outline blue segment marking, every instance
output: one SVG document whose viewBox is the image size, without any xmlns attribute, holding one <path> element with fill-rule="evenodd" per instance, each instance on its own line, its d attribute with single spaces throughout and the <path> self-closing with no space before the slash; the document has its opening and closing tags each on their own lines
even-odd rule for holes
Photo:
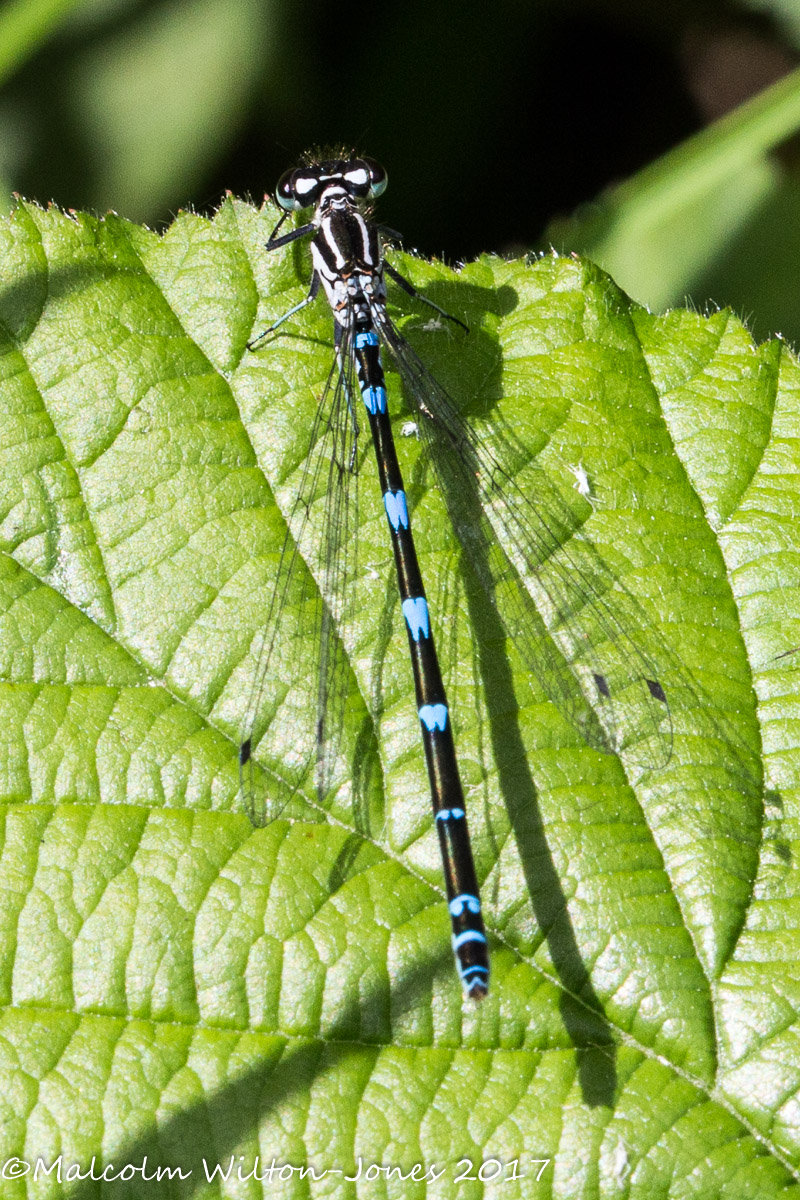
<svg viewBox="0 0 800 1200">
<path fill-rule="evenodd" d="M 453 949 L 456 951 L 465 943 L 473 942 L 486 943 L 487 939 L 485 935 L 477 930 L 467 930 L 458 935 L 454 935 L 452 939 Z"/>
<path fill-rule="evenodd" d="M 418 716 L 427 729 L 432 733 L 436 728 L 443 732 L 446 727 L 448 711 L 446 705 L 441 703 L 433 705 L 423 705 L 419 710 Z"/>
<path fill-rule="evenodd" d="M 488 968 L 478 965 L 474 965 L 463 969 L 457 959 L 457 967 L 462 980 L 467 982 L 475 975 L 482 975 L 488 977 L 489 973 Z"/>
<path fill-rule="evenodd" d="M 461 915 L 465 909 L 472 913 L 476 914 L 481 911 L 480 899 L 477 896 L 468 894 L 463 894 L 454 898 L 449 904 L 449 910 L 452 916 L 456 917 Z"/>
<path fill-rule="evenodd" d="M 409 520 L 406 497 L 403 491 L 394 492 L 388 491 L 383 496 L 384 507 L 391 527 L 397 532 L 401 528 L 409 529 Z"/>
<path fill-rule="evenodd" d="M 463 818 L 465 814 L 463 809 L 457 808 L 450 809 L 442 809 L 437 812 L 434 819 L 438 820 L 447 821 L 452 819 L 457 820 Z"/>
<path fill-rule="evenodd" d="M 362 398 L 367 409 L 372 414 L 386 412 L 386 393 L 385 388 L 380 387 L 366 386 L 362 392 Z"/>
<path fill-rule="evenodd" d="M 401 607 L 409 629 L 415 642 L 419 642 L 421 636 L 427 639 L 430 635 L 429 615 L 427 603 L 424 597 L 417 597 L 404 600 Z"/>
<path fill-rule="evenodd" d="M 368 345 L 378 345 L 378 335 L 374 332 L 370 331 L 368 332 L 360 332 L 355 335 L 355 348 L 360 349 Z"/>
</svg>

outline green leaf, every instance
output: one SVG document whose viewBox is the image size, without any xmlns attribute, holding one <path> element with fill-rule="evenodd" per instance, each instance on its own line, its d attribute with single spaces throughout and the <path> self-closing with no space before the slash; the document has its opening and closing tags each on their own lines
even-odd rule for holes
<svg viewBox="0 0 800 1200">
<path fill-rule="evenodd" d="M 480 1007 L 461 1004 L 406 653 L 374 467 L 363 452 L 355 625 L 342 631 L 352 681 L 345 750 L 354 756 L 325 803 L 294 794 L 278 819 L 254 830 L 240 800 L 236 755 L 270 592 L 317 400 L 331 363 L 331 317 L 322 300 L 294 318 L 256 354 L 245 344 L 307 289 L 307 250 L 264 251 L 275 213 L 229 200 L 212 221 L 183 213 L 163 238 L 123 221 L 21 206 L 2 225 L 0 726 L 3 833 L 0 957 L 3 1196 L 268 1196 L 279 1179 L 205 1183 L 203 1163 L 327 1171 L 384 1170 L 378 1179 L 284 1182 L 287 1195 L 481 1196 L 498 1168 L 504 1196 L 775 1196 L 796 1186 L 798 1155 L 798 737 L 800 370 L 779 341 L 757 346 L 730 313 L 649 315 L 590 263 L 554 257 L 526 263 L 484 258 L 457 273 L 398 254 L 395 260 L 425 294 L 469 322 L 469 337 L 431 326 L 428 312 L 399 296 L 403 331 L 486 439 L 509 429 L 536 461 L 519 460 L 519 479 L 544 478 L 616 584 L 607 601 L 628 615 L 671 700 L 676 739 L 670 764 L 649 774 L 586 746 L 529 675 L 461 558 L 415 438 L 399 442 L 419 549 L 447 676 L 493 953 L 492 993 Z M 260 785 L 284 803 L 295 731 L 260 755 Z M 294 661 L 296 696 L 313 708 L 315 646 L 301 646 Z M 70 1183 L 13 1175 L 12 1157 L 75 1168 Z M 89 1175 L 93 1158 L 140 1172 L 101 1186 Z M 159 1166 L 194 1172 L 182 1184 L 142 1180 Z M 578 495 L 570 469 L 583 464 L 595 502 Z M 399 433 L 408 413 L 390 375 L 391 406 Z M 420 1165 L 415 1182 L 385 1177 Z"/>
<path fill-rule="evenodd" d="M 703 290 L 704 276 L 721 274 L 727 286 L 737 260 L 746 262 L 748 280 L 761 277 L 765 256 L 759 246 L 755 254 L 746 237 L 750 223 L 763 223 L 764 210 L 781 198 L 786 206 L 794 192 L 792 177 L 774 156 L 774 150 L 794 137 L 800 127 L 800 70 L 795 70 L 711 125 L 685 141 L 572 216 L 552 223 L 544 242 L 586 254 L 615 276 L 616 281 L 641 303 L 659 309 L 681 301 L 690 293 L 699 305 L 720 297 L 720 291 Z M 736 292 L 752 305 L 752 291 L 746 293 Z M 777 269 L 773 263 L 768 275 L 774 279 Z M 784 266 L 777 267 L 778 279 Z"/>
</svg>

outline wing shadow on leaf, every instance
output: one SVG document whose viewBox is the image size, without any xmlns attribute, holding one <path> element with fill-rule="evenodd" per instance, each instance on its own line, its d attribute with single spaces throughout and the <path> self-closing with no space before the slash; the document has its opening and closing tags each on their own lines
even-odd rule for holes
<svg viewBox="0 0 800 1200">
<path fill-rule="evenodd" d="M 253 1157 L 259 1153 L 259 1144 L 268 1146 L 286 1133 L 281 1121 L 294 1103 L 303 1107 L 329 1074 L 347 1074 L 346 1063 L 351 1059 L 362 1083 L 352 1102 L 356 1108 L 379 1054 L 391 1044 L 377 1040 L 373 1048 L 353 1033 L 361 1025 L 360 1012 L 402 1011 L 405 1004 L 419 1003 L 420 996 L 429 998 L 431 977 L 449 979 L 452 974 L 452 951 L 445 940 L 434 954 L 420 954 L 401 985 L 367 989 L 359 1003 L 346 1006 L 341 1016 L 316 1037 L 305 1035 L 292 1039 L 278 1031 L 225 1030 L 184 1027 L 185 1053 L 190 1058 L 192 1037 L 208 1035 L 213 1043 L 222 1036 L 231 1038 L 231 1055 L 236 1058 L 235 1041 L 240 1038 L 253 1058 L 253 1040 L 261 1038 L 264 1043 L 256 1064 L 247 1068 L 234 1080 L 167 1117 L 139 1137 L 122 1143 L 102 1161 L 115 1163 L 118 1171 L 126 1164 L 140 1165 L 147 1158 L 148 1195 L 167 1198 L 176 1195 L 175 1182 L 155 1183 L 155 1173 L 160 1166 L 191 1173 L 191 1183 L 185 1184 L 187 1196 L 196 1194 L 196 1181 L 206 1181 L 204 1160 L 211 1170 L 218 1161 L 227 1167 L 230 1156 L 234 1158 L 232 1178 L 240 1162 L 243 1172 L 253 1168 L 252 1158 L 239 1159 L 243 1146 L 255 1146 Z M 102 1183 L 104 1200 L 131 1200 L 131 1181 L 111 1179 Z M 70 1189 L 70 1200 L 97 1200 L 97 1175 Z M 315 1154 L 316 1170 L 350 1168 L 350 1163 L 322 1160 Z M 268 1170 L 271 1155 L 265 1153 L 260 1169 Z M 64 1171 L 74 1161 L 65 1154 Z M 82 1172 L 88 1170 L 88 1164 L 79 1163 Z M 170 1111 L 166 1103 L 159 1112 Z"/>
<path fill-rule="evenodd" d="M 539 807 L 537 792 L 519 720 L 519 708 L 510 717 L 506 697 L 514 696 L 514 682 L 508 655 L 496 649 L 505 645 L 506 631 L 493 605 L 486 602 L 480 588 L 466 588 L 471 627 L 482 630 L 483 636 L 477 639 L 477 656 L 487 708 L 491 743 L 499 785 L 513 829 L 535 918 L 548 944 L 549 951 L 563 989 L 560 1004 L 561 1016 L 578 1055 L 580 1085 L 583 1101 L 590 1106 L 612 1106 L 616 1090 L 616 1036 L 605 1015 L 601 1001 L 593 988 L 569 915 L 567 899 L 549 849 Z M 462 492 L 459 498 L 462 506 L 470 499 Z"/>
<path fill-rule="evenodd" d="M 489 416 L 487 443 L 462 413 L 462 397 L 457 402 L 430 373 L 412 348 L 392 345 L 391 330 L 386 339 L 425 401 L 418 403 L 422 441 L 428 440 L 434 472 L 469 567 L 489 597 L 499 647 L 510 634 L 523 660 L 557 708 L 595 750 L 618 751 L 631 783 L 647 782 L 645 817 L 655 823 L 656 842 L 674 881 L 689 827 L 705 852 L 709 870 L 723 862 L 733 904 L 706 947 L 700 913 L 682 896 L 682 911 L 708 975 L 715 974 L 735 947 L 747 910 L 745 879 L 751 886 L 757 872 L 763 805 L 754 694 L 745 679 L 733 697 L 717 695 L 701 679 L 713 680 L 713 650 L 698 662 L 699 677 L 686 666 L 581 526 L 581 522 L 497 406 L 502 394 L 501 364 L 486 374 L 479 399 Z M 743 805 L 736 834 L 744 846 L 731 866 L 727 850 L 734 804 Z M 688 768 L 702 780 L 688 806 L 685 778 Z M 673 761 L 673 718 L 681 752 Z M 543 842 L 541 825 L 527 832 Z M 481 524 L 481 508 L 493 516 Z M 500 738 L 494 748 L 499 769 Z M 569 993 L 574 990 L 567 978 L 561 978 Z"/>
</svg>

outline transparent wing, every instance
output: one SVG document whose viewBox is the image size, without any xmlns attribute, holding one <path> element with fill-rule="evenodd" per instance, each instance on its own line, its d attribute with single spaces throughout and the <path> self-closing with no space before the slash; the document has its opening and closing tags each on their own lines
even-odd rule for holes
<svg viewBox="0 0 800 1200">
<path fill-rule="evenodd" d="M 636 606 L 588 541 L 573 538 L 574 522 L 543 472 L 526 469 L 524 491 L 458 412 L 448 393 L 433 377 L 378 304 L 373 315 L 403 377 L 408 399 L 418 412 L 419 435 L 426 445 L 450 516 L 468 560 L 495 605 L 522 658 L 535 673 L 547 695 L 590 744 L 602 750 L 625 752 L 635 764 L 651 770 L 665 766 L 672 753 L 672 725 L 668 700 L 657 671 L 635 640 Z"/>
<path fill-rule="evenodd" d="M 311 783 L 320 804 L 331 789 L 340 758 L 345 712 L 350 691 L 350 674 L 341 634 L 348 626 L 354 610 L 357 549 L 357 428 L 352 401 L 352 366 L 349 354 L 340 351 L 333 363 L 309 433 L 309 448 L 294 501 L 265 618 L 255 673 L 242 726 L 240 753 L 241 788 L 251 821 L 259 826 L 276 817 L 291 796 Z"/>
</svg>

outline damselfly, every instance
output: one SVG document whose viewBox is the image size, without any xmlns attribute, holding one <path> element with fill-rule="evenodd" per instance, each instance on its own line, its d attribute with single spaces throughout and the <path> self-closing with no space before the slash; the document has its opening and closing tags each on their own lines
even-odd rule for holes
<svg viewBox="0 0 800 1200">
<path fill-rule="evenodd" d="M 371 221 L 367 205 L 386 189 L 386 172 L 372 159 L 352 156 L 320 161 L 312 158 L 281 176 L 275 195 L 284 212 L 266 246 L 270 251 L 310 236 L 313 275 L 307 296 L 278 318 L 251 343 L 251 349 L 324 291 L 334 316 L 334 359 L 309 437 L 310 449 L 290 514 L 240 749 L 243 788 L 252 807 L 258 805 L 253 770 L 263 732 L 262 698 L 285 643 L 284 617 L 292 580 L 301 568 L 299 550 L 315 496 L 327 492 L 326 517 L 315 555 L 322 576 L 315 629 L 319 644 L 315 739 L 318 794 L 323 797 L 345 702 L 344 655 L 335 627 L 353 602 L 355 525 L 351 492 L 358 469 L 356 391 L 366 407 L 393 551 L 414 676 L 417 707 L 444 870 L 456 963 L 466 995 L 479 1000 L 488 991 L 488 950 L 449 712 L 388 412 L 380 343 L 387 345 L 400 373 L 416 433 L 428 453 L 466 560 L 494 604 L 507 631 L 550 698 L 594 747 L 627 755 L 648 769 L 666 764 L 671 752 L 671 722 L 666 696 L 654 668 L 621 623 L 588 556 L 564 548 L 572 532 L 544 482 L 532 496 L 518 484 L 493 451 L 479 437 L 392 322 L 387 312 L 386 278 L 468 334 L 465 324 L 423 295 L 385 259 L 381 237 L 388 232 Z M 310 221 L 281 236 L 278 232 L 289 214 L 314 207 Z"/>
</svg>

